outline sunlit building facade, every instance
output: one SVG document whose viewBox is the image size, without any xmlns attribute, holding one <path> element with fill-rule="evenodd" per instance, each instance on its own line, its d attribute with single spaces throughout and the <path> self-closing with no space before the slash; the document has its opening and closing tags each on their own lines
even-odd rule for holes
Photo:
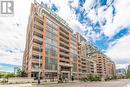
<svg viewBox="0 0 130 87">
<path fill-rule="evenodd" d="M 83 36 L 78 33 L 76 35 L 78 42 L 77 40 L 78 44 L 78 63 L 77 61 L 78 67 L 78 77 L 82 78 L 86 77 L 90 75 L 96 75 L 96 61 L 95 60 L 96 56 L 92 56 L 94 55 L 94 50 L 90 48 L 92 48 L 92 45 L 89 45 L 87 41 Z"/>
<path fill-rule="evenodd" d="M 63 78 L 67 78 L 70 79 L 72 75 L 72 70 L 76 71 L 77 69 L 76 70 L 72 68 L 74 64 L 73 60 L 75 60 L 78 58 L 78 54 L 76 45 L 76 37 L 77 36 L 73 35 L 73 31 L 64 20 L 59 17 L 58 15 L 51 13 L 45 5 L 35 2 L 35 3 L 31 5 L 31 12 L 28 23 L 27 32 L 26 48 L 25 49 L 23 63 L 23 70 L 27 73 L 28 77 L 35 77 L 38 75 L 39 69 L 39 55 L 40 57 L 40 67 L 41 77 L 46 79 L 51 78 L 55 79 L 56 77 L 57 79 L 60 74 L 61 76 L 62 74 Z"/>
<path fill-rule="evenodd" d="M 97 63 L 96 61 L 97 65 L 96 64 L 97 69 L 97 74 L 102 77 L 105 78 L 111 78 L 116 76 L 116 72 L 115 63 L 109 58 L 105 55 L 99 52 L 98 51 L 96 59 Z"/>
<path fill-rule="evenodd" d="M 40 4 L 36 2 L 33 2 L 35 3 L 31 5 L 30 15 L 28 21 L 27 31 L 26 38 L 26 45 L 23 57 L 23 69 L 27 74 L 28 77 L 37 77 L 39 72 L 40 72 L 40 77 L 43 79 L 58 79 L 60 75 L 64 78 L 71 79 L 72 75 L 76 79 L 78 79 L 86 76 L 92 74 L 92 75 L 96 75 L 101 72 L 100 69 L 98 69 L 100 62 L 97 64 L 99 58 L 99 54 L 97 57 L 96 53 L 96 49 L 91 45 L 89 43 L 88 45 L 86 40 L 83 36 L 78 33 L 74 34 L 73 31 L 68 25 L 65 21 L 56 14 L 51 12 L 43 3 Z M 108 66 L 104 64 L 105 62 L 101 63 L 105 65 L 103 65 L 103 68 L 101 69 L 105 69 L 104 66 Z M 102 74 L 106 72 L 106 73 L 108 72 L 104 70 Z M 110 66 L 112 66 L 113 65 L 108 65 Z"/>
</svg>

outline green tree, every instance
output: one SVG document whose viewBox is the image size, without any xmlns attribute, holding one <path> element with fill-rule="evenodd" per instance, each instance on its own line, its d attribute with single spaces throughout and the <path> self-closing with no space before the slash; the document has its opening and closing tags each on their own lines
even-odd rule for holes
<svg viewBox="0 0 130 87">
<path fill-rule="evenodd" d="M 15 77 L 15 74 L 11 73 L 6 73 L 3 75 L 4 76 L 2 77 L 7 79 L 7 81 L 8 83 L 8 79 L 12 77 Z"/>
<path fill-rule="evenodd" d="M 16 75 L 18 77 L 26 77 L 28 75 L 24 72 L 26 71 L 23 71 L 19 68 L 17 68 Z"/>
<path fill-rule="evenodd" d="M 16 73 L 18 77 L 21 77 L 21 72 L 23 71 L 19 68 L 18 67 Z"/>
<path fill-rule="evenodd" d="M 0 78 L 4 77 L 3 76 L 2 72 L 1 74 L 0 72 Z"/>
<path fill-rule="evenodd" d="M 130 78 L 130 70 L 127 70 L 127 78 Z"/>
</svg>

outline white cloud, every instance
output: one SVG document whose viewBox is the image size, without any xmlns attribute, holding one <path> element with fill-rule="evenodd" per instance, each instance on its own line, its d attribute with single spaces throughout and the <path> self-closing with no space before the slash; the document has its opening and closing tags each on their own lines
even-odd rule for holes
<svg viewBox="0 0 130 87">
<path fill-rule="evenodd" d="M 87 16 L 90 18 L 93 23 L 96 23 L 98 20 L 98 15 L 97 17 L 96 13 L 94 9 L 91 9 L 88 14 Z M 89 1 L 90 0 L 88 0 L 88 1 Z"/>
<path fill-rule="evenodd" d="M 91 8 L 93 5 L 95 1 L 96 0 L 86 0 L 83 6 L 84 6 L 86 11 L 92 10 L 91 9 Z"/>
<path fill-rule="evenodd" d="M 5 55 L 1 56 L 0 54 L 1 58 L 0 64 L 1 63 L 3 63 L 15 65 L 22 65 L 22 59 L 23 53 L 19 52 L 16 52 L 12 53 L 6 52 Z"/>
<path fill-rule="evenodd" d="M 124 68 L 125 70 L 127 68 L 129 64 L 116 64 L 116 69 Z"/>
<path fill-rule="evenodd" d="M 1 60 L 0 63 L 4 63 L 16 65 L 22 65 L 23 53 L 25 45 L 26 37 L 26 31 L 28 19 L 30 10 L 31 2 L 33 2 L 33 0 L 14 0 L 14 16 L 12 17 L 0 17 L 0 35 L 0 56 Z M 73 11 L 70 10 L 68 3 L 69 0 L 59 1 L 61 0 L 41 0 L 45 3 L 50 4 L 54 4 L 60 8 L 58 13 L 61 17 L 67 21 L 73 20 L 77 19 L 76 18 L 76 16 Z M 75 6 L 78 4 L 78 1 L 73 1 L 72 5 Z M 75 24 L 74 21 L 73 22 L 75 25 L 80 24 L 76 21 Z M 81 27 L 81 25 L 78 25 L 79 26 Z"/>
<path fill-rule="evenodd" d="M 69 25 L 74 31 L 75 32 L 80 32 L 82 35 L 84 30 L 85 30 L 85 26 L 84 26 L 77 20 L 73 19 L 73 20 L 68 21 Z"/>
<path fill-rule="evenodd" d="M 79 4 L 79 1 L 77 0 L 72 0 L 71 6 L 74 8 L 77 8 Z"/>
<path fill-rule="evenodd" d="M 73 6 L 77 6 L 78 5 L 78 1 L 70 0 L 61 0 L 63 1 L 59 0 L 39 0 L 39 2 L 42 1 L 47 4 L 49 5 L 47 6 L 51 5 L 50 6 L 53 4 L 55 4 L 59 9 L 59 11 L 57 13 L 59 16 L 65 20 L 70 20 L 70 18 L 72 18 L 74 13 L 70 10 L 69 3 L 69 1 L 72 1 L 71 5 Z"/>
<path fill-rule="evenodd" d="M 29 15 L 31 2 L 33 2 L 33 0 L 14 0 L 15 6 L 15 12 L 14 17 L 0 17 L 0 41 L 0 59 L 1 59 L 0 63 L 6 63 L 10 64 L 21 65 L 22 63 L 22 58 L 25 45 L 26 37 L 26 30 L 28 18 Z M 99 15 L 97 16 L 95 11 L 94 9 L 90 10 L 90 9 L 94 3 L 95 0 L 86 0 L 84 7 L 87 12 L 89 11 L 88 16 L 93 22 L 94 23 L 99 20 L 101 23 L 106 17 L 107 23 L 106 25 L 102 27 L 103 29 L 102 33 L 110 37 L 112 36 L 120 30 L 120 27 L 126 27 L 130 25 L 130 15 L 129 17 L 130 11 L 130 1 L 128 0 L 117 0 L 114 4 L 117 13 L 116 14 L 114 17 L 114 21 L 112 22 L 113 17 L 112 14 L 112 9 L 111 5 L 104 13 L 103 10 L 107 7 L 99 7 L 98 11 Z M 52 3 L 58 6 L 59 10 L 57 14 L 68 22 L 71 27 L 76 31 L 83 33 L 84 30 L 86 30 L 84 25 L 83 25 L 77 20 L 77 16 L 73 10 L 69 8 L 69 6 L 68 1 L 72 1 L 71 6 L 75 8 L 76 6 L 77 8 L 79 3 L 78 0 L 38 0 L 48 4 L 52 4 Z M 130 35 L 126 36 L 117 41 L 115 45 L 110 46 L 106 54 L 111 57 L 114 58 L 112 59 L 118 63 L 121 62 L 128 62 L 130 58 L 129 55 L 130 51 L 130 47 L 129 43 L 130 39 Z M 101 36 L 90 30 L 89 31 L 91 37 L 95 40 Z M 12 53 L 10 52 L 6 52 L 9 50 L 13 51 Z M 17 27 L 17 22 L 20 25 L 18 26 Z M 87 29 L 89 29 L 90 28 L 88 26 Z"/>
<path fill-rule="evenodd" d="M 107 55 L 113 59 L 111 60 L 114 60 L 117 64 L 121 64 L 124 65 L 130 63 L 130 41 L 129 43 L 130 39 L 130 35 L 126 35 L 128 36 L 125 36 L 118 40 L 117 41 L 115 45 L 111 46 L 110 47 L 106 52 Z"/>
<path fill-rule="evenodd" d="M 129 17 L 130 11 L 130 4 L 129 6 L 130 2 L 129 0 L 116 0 L 114 4 L 116 10 L 116 14 L 115 14 L 113 22 L 109 21 L 111 22 L 108 22 L 107 23 L 105 27 L 104 25 L 104 34 L 110 37 L 111 37 L 116 33 L 120 31 L 122 27 L 126 27 L 130 26 L 130 21 L 129 23 L 130 19 L 130 15 Z M 111 10 L 109 10 L 106 14 L 107 14 L 107 17 L 109 17 L 110 13 L 109 15 L 109 11 L 111 12 Z M 107 18 L 107 22 L 109 19 L 111 20 L 111 16 L 110 17 L 108 20 Z M 109 8 L 107 9 L 112 9 L 110 8 Z"/>
<path fill-rule="evenodd" d="M 14 16 L 10 17 L 6 17 L 0 16 L 0 28 L 1 26 L 0 31 L 0 61 L 1 59 L 0 63 L 12 64 L 17 65 L 21 65 L 22 63 L 23 53 L 25 45 L 25 40 L 27 39 L 25 39 L 27 23 L 30 10 L 31 1 L 29 0 L 28 1 L 24 0 L 14 0 Z"/>
</svg>

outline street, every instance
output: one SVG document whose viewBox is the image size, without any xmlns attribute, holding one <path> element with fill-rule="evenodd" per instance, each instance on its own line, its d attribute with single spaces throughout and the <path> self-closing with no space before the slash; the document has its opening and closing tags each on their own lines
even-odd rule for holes
<svg viewBox="0 0 130 87">
<path fill-rule="evenodd" d="M 68 83 L 58 84 L 46 85 L 42 86 L 44 85 L 40 86 L 33 86 L 36 87 L 130 87 L 129 83 L 130 85 L 130 79 L 128 80 L 129 79 L 125 79 L 123 80 L 110 81 L 104 82 L 84 82 L 72 83 Z"/>
<path fill-rule="evenodd" d="M 72 83 L 68 83 L 54 84 L 42 85 L 38 85 L 24 84 L 18 84 L 4 85 L 0 85 L 0 87 L 130 87 L 130 79 L 125 79 L 121 80 L 110 81 L 102 82 L 82 82 Z"/>
</svg>

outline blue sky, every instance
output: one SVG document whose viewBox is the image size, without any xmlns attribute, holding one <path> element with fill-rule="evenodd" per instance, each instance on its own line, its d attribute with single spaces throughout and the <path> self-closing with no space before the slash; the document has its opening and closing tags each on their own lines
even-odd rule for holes
<svg viewBox="0 0 130 87">
<path fill-rule="evenodd" d="M 128 0 L 36 0 L 39 2 L 43 1 L 46 4 L 51 8 L 52 12 L 56 13 L 57 14 L 65 20 L 66 20 L 69 25 L 75 32 L 79 32 L 89 41 L 97 47 L 105 54 L 111 58 L 116 64 L 117 68 L 123 68 L 127 66 L 130 62 L 130 55 L 129 57 L 130 51 L 130 15 L 129 17 L 130 11 L 130 1 Z M 0 35 L 0 59 L 1 57 L 0 66 L 0 70 L 11 71 L 13 70 L 13 67 L 22 65 L 23 52 L 24 52 L 26 37 L 26 30 L 28 18 L 29 15 L 31 2 L 33 2 L 33 0 L 14 0 L 15 9 L 14 13 L 15 12 L 13 17 L 0 17 L 0 24 L 1 30 Z"/>
<path fill-rule="evenodd" d="M 17 65 L 7 64 L 3 63 L 5 64 L 1 63 L 0 66 L 0 71 L 13 72 L 14 72 L 14 67 L 18 67 L 21 68 L 21 67 Z"/>
</svg>

